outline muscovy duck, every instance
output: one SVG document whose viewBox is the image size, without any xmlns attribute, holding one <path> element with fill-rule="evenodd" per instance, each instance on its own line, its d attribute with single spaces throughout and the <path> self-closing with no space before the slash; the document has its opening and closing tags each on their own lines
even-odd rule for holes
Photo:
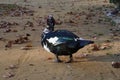
<svg viewBox="0 0 120 80">
<path fill-rule="evenodd" d="M 58 56 L 64 55 L 68 55 L 70 56 L 70 60 L 66 63 L 72 62 L 73 60 L 72 54 L 76 52 L 81 48 L 82 48 L 87 45 L 90 44 L 94 43 L 94 41 L 86 40 L 83 39 L 78 37 L 78 36 L 67 30 L 58 30 L 54 31 L 45 33 L 42 34 L 41 43 L 44 49 L 48 51 L 49 52 L 54 53 L 57 59 L 57 62 L 62 62 L 59 58 Z"/>
</svg>

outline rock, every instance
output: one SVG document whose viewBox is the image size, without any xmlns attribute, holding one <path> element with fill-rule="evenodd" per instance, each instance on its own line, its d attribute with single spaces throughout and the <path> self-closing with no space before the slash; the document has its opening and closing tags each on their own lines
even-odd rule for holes
<svg viewBox="0 0 120 80">
<path fill-rule="evenodd" d="M 114 62 L 113 60 L 112 65 L 112 67 L 116 68 L 120 68 L 120 62 Z"/>
<path fill-rule="evenodd" d="M 23 47 L 21 47 L 21 50 L 28 50 L 32 49 L 33 45 L 32 47 L 32 44 L 28 44 Z"/>
<path fill-rule="evenodd" d="M 91 44 L 91 50 L 96 51 L 101 50 L 99 48 L 100 46 L 96 44 Z"/>
</svg>

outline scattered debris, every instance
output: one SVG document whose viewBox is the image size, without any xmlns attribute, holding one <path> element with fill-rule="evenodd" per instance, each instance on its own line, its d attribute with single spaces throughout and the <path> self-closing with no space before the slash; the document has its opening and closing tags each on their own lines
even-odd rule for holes
<svg viewBox="0 0 120 80">
<path fill-rule="evenodd" d="M 27 2 L 27 0 L 24 0 L 24 2 Z"/>
<path fill-rule="evenodd" d="M 12 26 L 20 25 L 18 23 L 14 22 L 1 21 L 0 22 L 0 28 L 7 28 L 8 29 Z"/>
<path fill-rule="evenodd" d="M 90 55 L 86 54 L 79 54 L 81 55 L 76 55 L 75 58 L 77 59 L 84 58 Z"/>
<path fill-rule="evenodd" d="M 13 32 L 17 32 L 19 31 L 15 29 L 13 30 L 11 31 Z"/>
<path fill-rule="evenodd" d="M 3 40 L 4 38 L 0 36 L 0 40 Z"/>
<path fill-rule="evenodd" d="M 96 51 L 109 49 L 113 46 L 111 45 L 110 44 L 106 42 L 107 43 L 97 44 L 91 44 L 91 50 Z"/>
<path fill-rule="evenodd" d="M 52 57 L 48 57 L 47 60 L 52 60 L 53 58 Z"/>
<path fill-rule="evenodd" d="M 4 21 L 0 21 L 0 28 L 10 28 L 11 24 L 10 22 Z"/>
<path fill-rule="evenodd" d="M 9 67 L 4 69 L 7 70 L 11 69 L 11 70 L 19 68 L 15 65 L 11 64 L 12 65 L 8 66 Z"/>
<path fill-rule="evenodd" d="M 61 25 L 63 22 L 59 19 L 57 19 L 55 23 L 57 24 L 55 25 Z"/>
<path fill-rule="evenodd" d="M 34 64 L 29 64 L 29 66 L 34 66 Z"/>
<path fill-rule="evenodd" d="M 21 50 L 28 50 L 32 49 L 33 45 L 32 44 L 28 44 L 23 47 L 21 47 Z"/>
<path fill-rule="evenodd" d="M 5 49 L 10 48 L 12 47 L 13 43 L 14 42 L 10 40 L 10 42 L 9 40 L 5 46 Z"/>
<path fill-rule="evenodd" d="M 4 39 L 6 38 L 0 36 L 0 41 L 6 42 L 7 40 L 8 39 Z"/>
<path fill-rule="evenodd" d="M 27 36 L 19 36 L 19 38 L 15 40 L 13 40 L 13 43 L 16 44 L 20 44 L 29 42 L 31 40 L 28 38 L 28 34 L 25 35 Z M 30 34 L 29 35 L 30 37 Z"/>
<path fill-rule="evenodd" d="M 29 21 L 26 21 L 28 22 L 24 25 L 27 27 L 34 27 L 34 26 L 33 22 Z"/>
<path fill-rule="evenodd" d="M 33 45 L 29 43 L 30 44 L 28 44 L 24 47 L 33 47 Z"/>
<path fill-rule="evenodd" d="M 30 50 L 32 48 L 30 47 L 21 47 L 21 50 Z"/>
<path fill-rule="evenodd" d="M 0 4 L 1 14 L 1 16 L 9 16 L 9 15 L 13 17 L 17 17 L 25 15 L 29 16 L 33 16 L 34 15 L 34 11 L 32 10 L 30 10 L 24 7 L 21 7 L 15 4 Z"/>
<path fill-rule="evenodd" d="M 26 33 L 26 36 L 32 36 L 28 33 Z"/>
<path fill-rule="evenodd" d="M 101 50 L 110 49 L 111 47 L 112 46 L 108 43 L 103 43 L 105 44 L 101 44 L 100 49 Z"/>
<path fill-rule="evenodd" d="M 31 31 L 36 31 L 36 29 L 31 29 Z"/>
<path fill-rule="evenodd" d="M 42 8 L 41 4 L 38 8 Z"/>
<path fill-rule="evenodd" d="M 13 31 L 9 28 L 6 28 L 4 31 L 4 33 L 7 33 Z"/>
<path fill-rule="evenodd" d="M 10 40 L 6 43 L 5 48 L 6 51 L 7 49 L 12 47 L 13 44 L 20 44 L 30 42 L 30 39 L 27 37 L 31 36 L 31 35 L 27 33 L 25 36 L 18 36 L 18 38 L 14 40 Z M 32 47 L 32 45 L 28 45 L 25 47 Z M 1 39 L 2 41 L 2 36 Z"/>
<path fill-rule="evenodd" d="M 71 11 L 69 12 L 68 12 L 65 14 L 72 15 L 73 15 L 73 12 Z"/>
<path fill-rule="evenodd" d="M 4 76 L 3 74 L 3 78 L 11 78 L 15 76 L 15 74 L 11 72 L 7 72 Z"/>
<path fill-rule="evenodd" d="M 9 67 L 9 69 L 16 69 L 18 67 L 15 65 L 11 64 Z"/>
<path fill-rule="evenodd" d="M 98 51 L 100 46 L 96 44 L 91 44 L 91 50 L 96 51 Z"/>
</svg>

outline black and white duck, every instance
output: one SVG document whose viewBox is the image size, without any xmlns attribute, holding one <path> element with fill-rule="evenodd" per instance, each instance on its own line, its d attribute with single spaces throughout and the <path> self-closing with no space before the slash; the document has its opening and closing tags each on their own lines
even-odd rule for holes
<svg viewBox="0 0 120 80">
<path fill-rule="evenodd" d="M 75 53 L 80 49 L 87 45 L 94 43 L 94 41 L 88 40 L 83 39 L 78 37 L 78 36 L 67 30 L 58 30 L 54 31 L 45 33 L 42 34 L 42 38 L 41 43 L 44 49 L 47 50 L 47 51 L 55 54 L 57 61 L 58 62 L 62 62 L 59 57 L 59 56 L 63 55 L 67 56 L 68 55 L 70 56 L 70 60 L 66 63 L 72 62 L 73 61 L 73 57 L 72 54 Z"/>
</svg>

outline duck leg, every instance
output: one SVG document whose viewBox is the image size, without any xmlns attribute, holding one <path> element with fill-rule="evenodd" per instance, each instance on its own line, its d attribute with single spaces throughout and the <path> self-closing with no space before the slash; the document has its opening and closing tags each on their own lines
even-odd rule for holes
<svg viewBox="0 0 120 80">
<path fill-rule="evenodd" d="M 56 55 L 56 62 L 62 62 L 59 58 L 57 54 Z"/>
<path fill-rule="evenodd" d="M 70 56 L 70 60 L 65 63 L 71 63 L 73 61 L 73 57 L 71 53 Z"/>
</svg>

